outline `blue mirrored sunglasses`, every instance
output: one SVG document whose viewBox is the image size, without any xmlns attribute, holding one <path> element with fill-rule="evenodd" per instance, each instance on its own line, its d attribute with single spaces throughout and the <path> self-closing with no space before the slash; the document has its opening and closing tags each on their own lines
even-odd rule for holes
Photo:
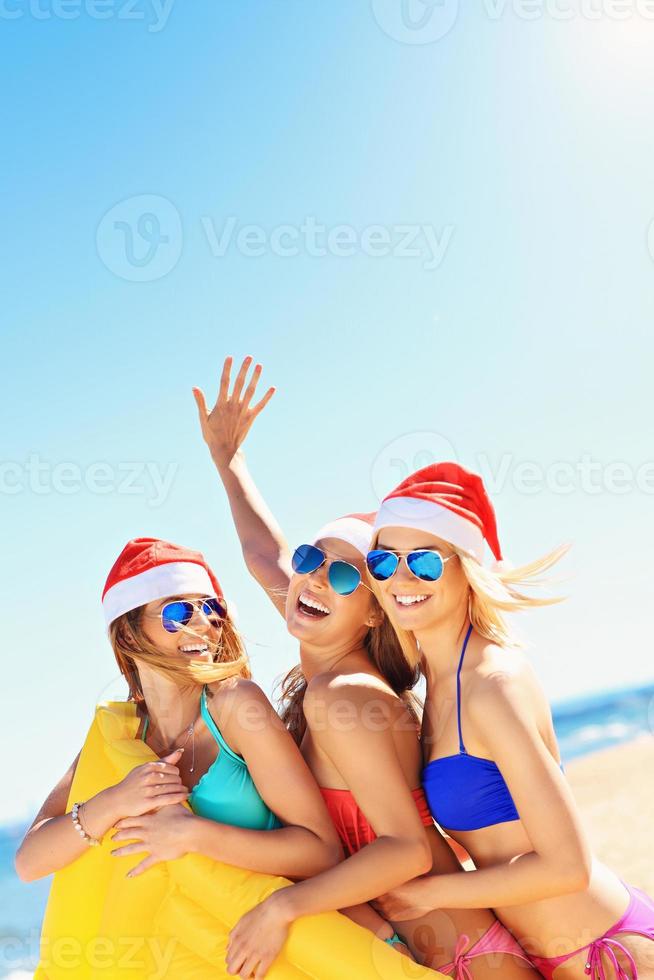
<svg viewBox="0 0 654 980">
<path fill-rule="evenodd" d="M 227 614 L 226 608 L 215 596 L 201 599 L 191 600 L 175 600 L 165 604 L 160 612 L 162 625 L 165 630 L 171 633 L 177 632 L 190 622 L 197 609 L 208 619 L 225 619 Z"/>
<path fill-rule="evenodd" d="M 445 563 L 457 555 L 451 555 L 444 557 L 437 549 L 422 549 L 409 552 L 395 552 L 387 550 L 372 550 L 367 554 L 366 563 L 371 575 L 378 581 L 385 581 L 391 578 L 396 572 L 403 557 L 410 572 L 417 578 L 423 581 L 434 582 L 439 580 L 443 574 Z"/>
<path fill-rule="evenodd" d="M 352 594 L 361 583 L 361 573 L 354 565 L 339 559 L 329 561 L 328 574 L 328 580 L 331 587 L 337 594 L 344 596 Z M 292 560 L 292 569 L 299 574 L 308 574 L 317 570 L 328 560 L 326 553 L 312 544 L 304 544 L 295 549 Z"/>
</svg>

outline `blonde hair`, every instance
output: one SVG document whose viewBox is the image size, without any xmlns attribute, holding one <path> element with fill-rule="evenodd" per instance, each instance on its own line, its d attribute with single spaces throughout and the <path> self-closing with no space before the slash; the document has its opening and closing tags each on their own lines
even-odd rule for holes
<svg viewBox="0 0 654 980">
<path fill-rule="evenodd" d="M 140 707 L 145 700 L 138 673 L 139 663 L 179 680 L 180 683 L 210 684 L 234 676 L 241 676 L 249 679 L 251 675 L 245 647 L 241 636 L 228 616 L 223 621 L 218 644 L 209 643 L 209 648 L 213 647 L 213 663 L 185 662 L 161 653 L 145 634 L 142 626 L 143 610 L 141 606 L 118 617 L 109 627 L 109 637 L 119 669 L 127 682 L 129 690 L 128 700 L 135 701 Z M 207 637 L 202 637 L 189 627 L 183 627 L 183 632 L 190 637 L 208 642 Z"/>
<path fill-rule="evenodd" d="M 423 705 L 421 700 L 412 690 L 420 676 L 419 669 L 406 659 L 399 635 L 381 608 L 382 619 L 379 625 L 370 627 L 363 641 L 364 647 L 374 665 L 395 693 L 402 699 L 417 724 L 421 721 Z M 299 746 L 302 741 L 307 727 L 303 709 L 303 704 L 307 686 L 307 682 L 300 663 L 289 671 L 279 684 L 280 716 L 287 729 Z M 373 595 L 373 603 L 378 607 L 380 601 Z"/>
<path fill-rule="evenodd" d="M 526 594 L 524 588 L 542 587 L 548 581 L 540 577 L 558 562 L 569 550 L 569 544 L 564 544 L 532 562 L 515 568 L 500 565 L 498 569 L 488 568 L 464 552 L 452 546 L 453 552 L 458 556 L 469 587 L 468 607 L 469 617 L 475 631 L 488 640 L 502 647 L 523 646 L 513 635 L 503 613 L 557 604 L 566 597 L 547 596 L 539 597 Z M 397 623 L 393 609 L 389 607 L 379 583 L 368 572 L 367 576 L 371 589 L 392 623 L 405 659 L 412 668 L 420 664 L 421 656 L 414 634 L 401 628 Z M 376 535 L 371 548 L 376 546 Z"/>
</svg>

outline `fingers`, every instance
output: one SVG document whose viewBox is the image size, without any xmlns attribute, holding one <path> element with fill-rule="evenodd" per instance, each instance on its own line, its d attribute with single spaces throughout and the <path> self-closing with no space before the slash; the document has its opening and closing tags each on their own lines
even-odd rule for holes
<svg viewBox="0 0 654 980">
<path fill-rule="evenodd" d="M 154 865 L 160 862 L 153 856 L 149 856 L 129 871 L 126 877 L 133 878 L 140 875 Z"/>
<path fill-rule="evenodd" d="M 143 828 L 125 828 L 117 831 L 112 837 L 112 841 L 142 841 Z"/>
<path fill-rule="evenodd" d="M 243 407 L 247 409 L 256 389 L 262 370 L 262 365 L 257 363 L 247 388 L 243 397 Z"/>
<path fill-rule="evenodd" d="M 255 968 L 259 961 L 259 957 L 255 954 L 249 953 L 246 949 L 238 946 L 233 950 L 230 943 L 226 959 L 227 972 L 231 975 L 237 975 L 244 980 L 250 980 Z"/>
<path fill-rule="evenodd" d="M 146 851 L 146 847 L 142 841 L 140 841 L 126 845 L 111 851 L 112 856 L 117 857 L 128 856 L 126 855 L 137 853 L 142 853 Z"/>
<path fill-rule="evenodd" d="M 240 400 L 241 394 L 247 373 L 253 360 L 251 356 L 247 356 L 244 360 L 238 373 L 232 394 L 232 398 L 237 401 Z"/>
<path fill-rule="evenodd" d="M 183 748 L 179 748 L 167 755 L 162 757 L 161 758 L 160 762 L 167 763 L 174 767 L 176 762 L 180 759 L 183 753 Z"/>
<path fill-rule="evenodd" d="M 202 428 L 204 428 L 204 424 L 206 420 L 208 413 L 205 396 L 202 390 L 198 388 L 193 388 L 192 391 L 198 410 L 199 418 Z"/>
<path fill-rule="evenodd" d="M 181 777 L 177 774 L 169 773 L 163 772 L 152 772 L 145 775 L 143 782 L 146 787 L 168 787 L 172 785 L 182 786 Z"/>
<path fill-rule="evenodd" d="M 277 388 L 271 387 L 257 404 L 253 406 L 251 410 L 253 417 L 256 417 L 264 409 L 275 393 Z"/>
<path fill-rule="evenodd" d="M 143 768 L 146 774 L 151 773 L 158 773 L 162 772 L 168 775 L 174 775 L 179 776 L 179 768 L 167 761 L 168 756 L 158 761 L 146 763 Z"/>
<path fill-rule="evenodd" d="M 253 975 L 255 980 L 263 980 L 267 973 L 272 961 L 271 957 L 265 954 L 261 959 L 258 966 L 255 970 Z"/>
<path fill-rule="evenodd" d="M 125 817 L 116 822 L 115 826 L 116 830 L 137 829 L 142 829 L 146 824 L 147 817 L 142 816 L 140 817 Z"/>
<path fill-rule="evenodd" d="M 182 793 L 174 793 L 163 795 L 158 795 L 152 798 L 152 802 L 157 810 L 162 807 L 186 802 L 190 793 L 186 790 Z"/>
<path fill-rule="evenodd" d="M 228 400 L 229 389 L 231 378 L 231 369 L 233 362 L 233 358 L 229 356 L 224 360 L 223 370 L 221 376 L 220 384 L 217 402 L 222 403 Z"/>
<path fill-rule="evenodd" d="M 239 973 L 241 980 L 250 980 L 254 976 L 262 976 L 266 975 L 258 972 L 259 962 L 259 957 L 253 954 L 245 961 Z"/>
</svg>

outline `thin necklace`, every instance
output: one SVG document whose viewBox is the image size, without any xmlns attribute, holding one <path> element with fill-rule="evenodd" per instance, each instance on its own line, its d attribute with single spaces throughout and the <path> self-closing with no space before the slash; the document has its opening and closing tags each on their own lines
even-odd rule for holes
<svg viewBox="0 0 654 980">
<path fill-rule="evenodd" d="M 171 751 L 175 751 L 181 748 L 185 748 L 190 738 L 192 738 L 192 756 L 191 765 L 188 772 L 193 774 L 195 766 L 195 726 L 199 718 L 199 714 L 185 731 L 187 733 L 186 738 L 182 746 L 178 746 Z M 149 724 L 149 716 L 146 715 L 145 723 L 146 727 L 146 732 Z M 145 738 L 145 732 L 143 737 Z"/>
</svg>

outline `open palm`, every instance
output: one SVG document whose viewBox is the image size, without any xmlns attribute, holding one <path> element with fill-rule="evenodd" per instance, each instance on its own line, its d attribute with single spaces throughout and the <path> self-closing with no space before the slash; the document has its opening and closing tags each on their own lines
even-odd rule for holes
<svg viewBox="0 0 654 980">
<path fill-rule="evenodd" d="M 269 402 L 276 390 L 272 386 L 256 404 L 252 404 L 262 371 L 262 365 L 256 364 L 246 388 L 246 379 L 254 358 L 249 356 L 244 359 L 230 393 L 233 359 L 230 355 L 224 361 L 217 400 L 212 410 L 208 410 L 203 390 L 193 387 L 193 393 L 198 409 L 203 436 L 210 450 L 214 460 L 219 467 L 228 465 L 238 451 L 256 418 Z"/>
</svg>

